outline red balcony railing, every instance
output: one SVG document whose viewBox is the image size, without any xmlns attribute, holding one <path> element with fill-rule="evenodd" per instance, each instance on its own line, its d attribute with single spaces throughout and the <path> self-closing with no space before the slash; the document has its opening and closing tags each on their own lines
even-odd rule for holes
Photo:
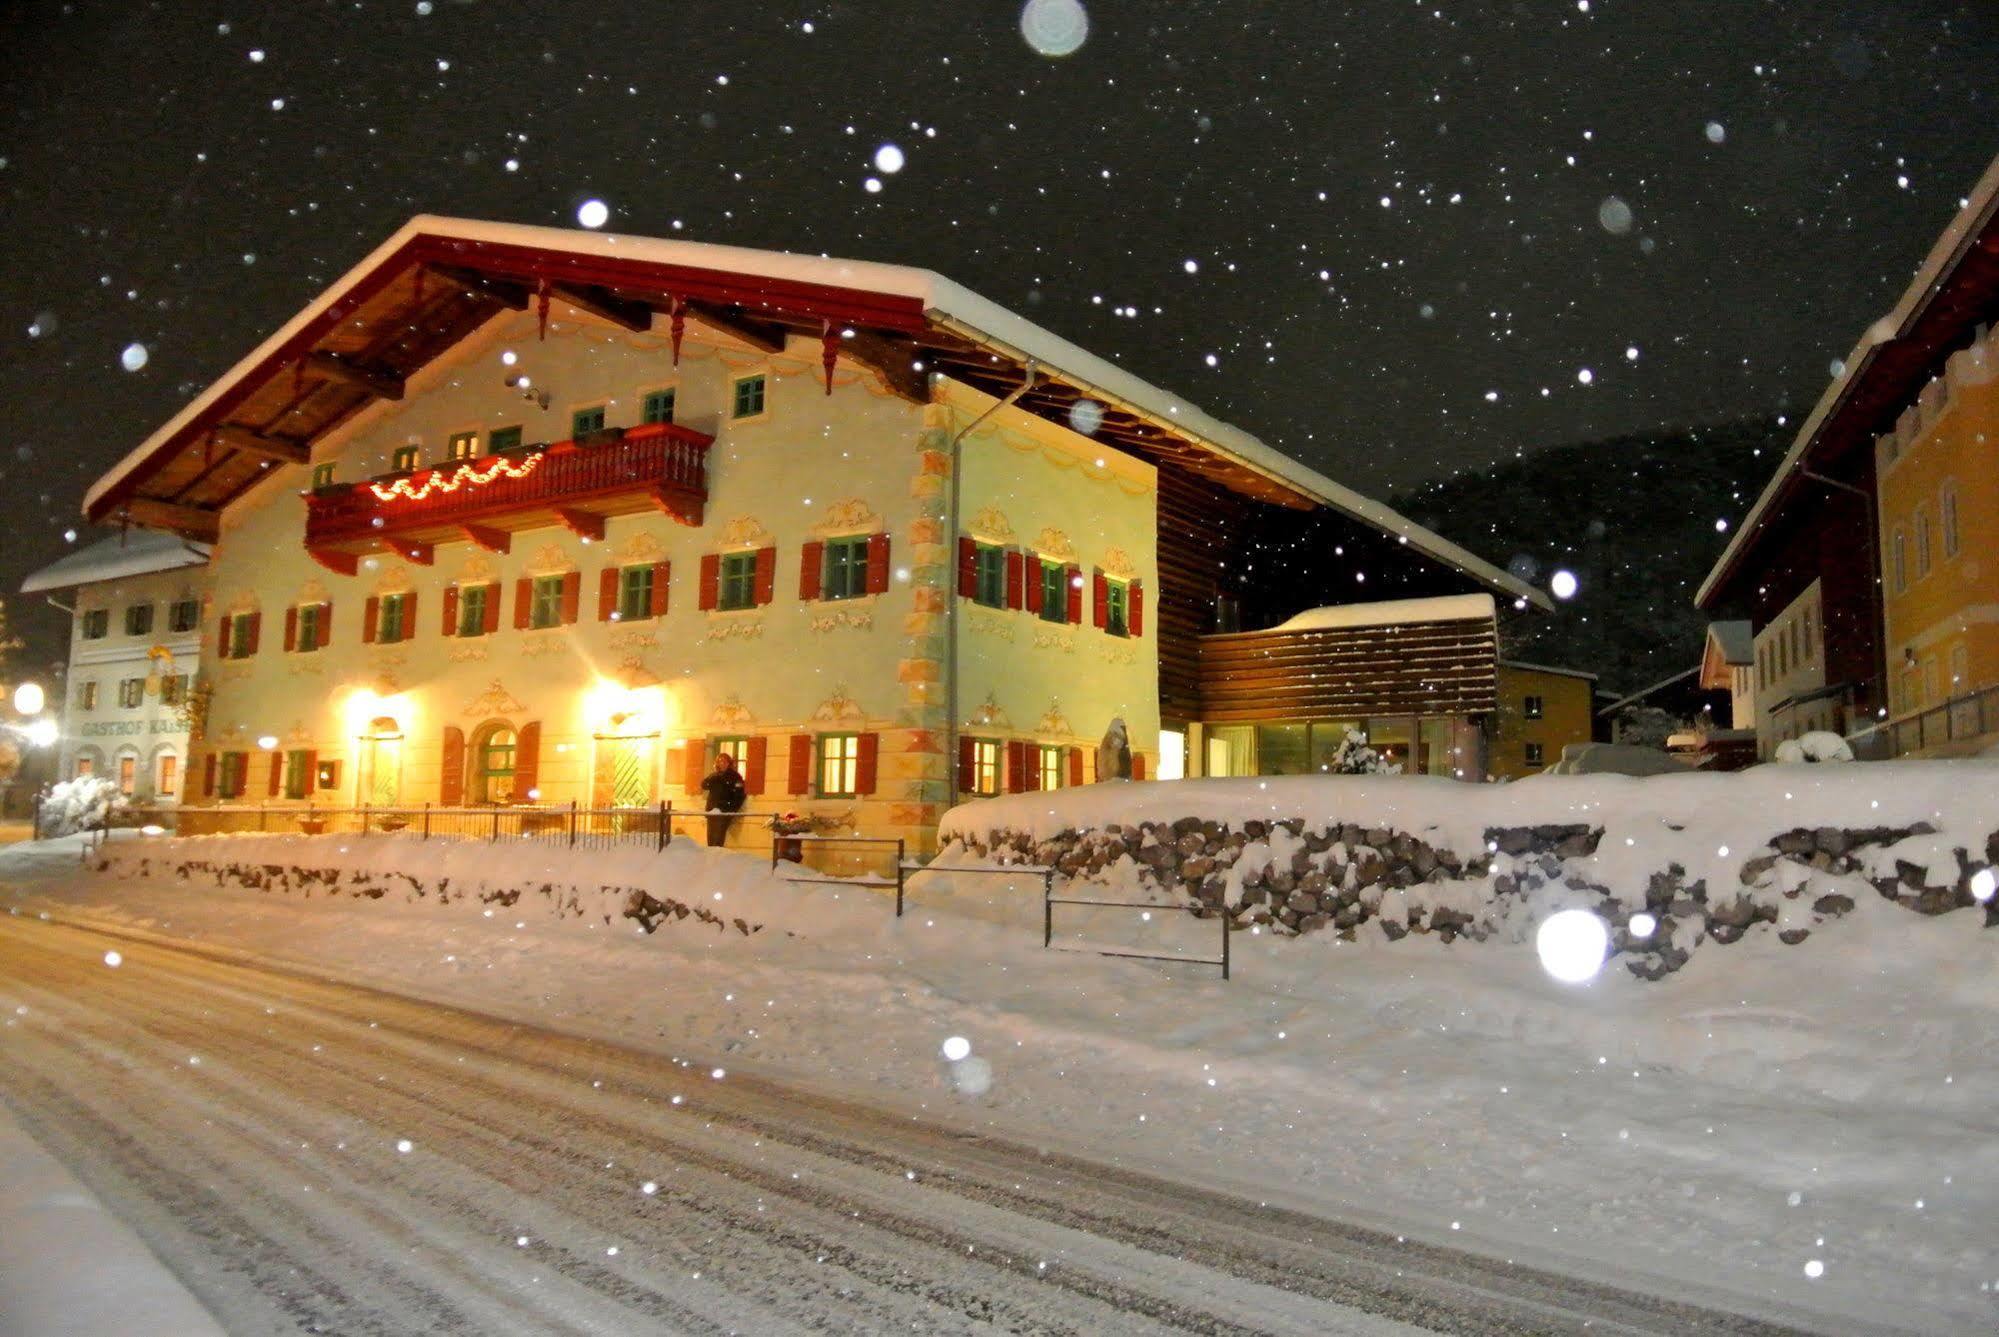
<svg viewBox="0 0 1999 1337">
<path fill-rule="evenodd" d="M 495 547 L 496 536 L 557 523 L 601 538 L 603 517 L 657 509 L 693 526 L 701 523 L 706 494 L 705 456 L 712 437 L 678 425 L 654 424 L 629 430 L 618 440 L 592 446 L 563 441 L 537 451 L 479 458 L 314 492 L 307 497 L 306 546 L 321 561 L 340 569 L 356 554 L 387 549 L 415 556 L 435 543 L 465 538 Z"/>
</svg>

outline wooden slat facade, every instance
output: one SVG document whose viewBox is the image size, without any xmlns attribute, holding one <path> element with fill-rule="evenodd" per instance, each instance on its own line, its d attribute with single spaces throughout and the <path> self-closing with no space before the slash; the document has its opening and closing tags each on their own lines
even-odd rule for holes
<svg viewBox="0 0 1999 1337">
<path fill-rule="evenodd" d="M 1157 554 L 1159 590 L 1154 614 L 1159 657 L 1159 685 L 1162 725 L 1179 729 L 1200 717 L 1201 683 L 1200 636 L 1213 630 L 1217 598 L 1227 590 L 1226 574 L 1236 538 L 1247 522 L 1253 504 L 1238 494 L 1179 468 L 1161 465 L 1158 474 Z"/>
<path fill-rule="evenodd" d="M 1199 637 L 1200 721 L 1215 723 L 1392 716 L 1465 717 L 1489 713 L 1497 707 L 1497 635 L 1493 618 L 1316 630 L 1274 630 Z"/>
</svg>

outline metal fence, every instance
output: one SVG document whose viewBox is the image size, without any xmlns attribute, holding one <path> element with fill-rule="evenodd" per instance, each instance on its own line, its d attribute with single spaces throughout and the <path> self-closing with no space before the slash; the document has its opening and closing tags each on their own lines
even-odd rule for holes
<svg viewBox="0 0 1999 1337">
<path fill-rule="evenodd" d="M 1224 981 L 1231 978 L 1230 917 L 1224 912 L 1212 912 L 1220 927 L 1220 953 L 1213 958 L 1090 945 L 1054 948 L 1055 906 L 1074 906 L 1168 914 L 1187 913 L 1200 917 L 1205 907 L 1188 905 L 1165 905 L 1146 902 L 1109 901 L 1083 898 L 1059 898 L 1053 895 L 1053 884 L 1050 876 L 1044 887 L 1044 948 L 1092 953 L 1100 956 L 1195 965 L 1217 966 Z"/>
<path fill-rule="evenodd" d="M 1902 757 L 1952 743 L 1973 740 L 1999 732 L 1999 685 L 1961 696 L 1926 710 L 1869 727 L 1852 735 L 1850 741 L 1857 755 Z"/>
<path fill-rule="evenodd" d="M 592 808 L 573 802 L 567 805 L 447 807 L 435 805 L 324 807 L 308 804 L 237 804 L 190 807 L 121 806 L 113 809 L 96 830 L 155 828 L 181 835 L 261 833 L 358 836 L 408 834 L 424 838 L 484 841 L 536 841 L 590 849 L 644 847 L 662 850 L 675 833 L 706 840 L 710 818 L 727 822 L 722 841 L 731 849 L 761 851 L 771 847 L 770 819 L 779 815 L 776 810 L 745 810 L 727 814 L 665 803 L 649 807 Z M 37 840 L 51 833 L 38 810 L 35 826 Z"/>
</svg>

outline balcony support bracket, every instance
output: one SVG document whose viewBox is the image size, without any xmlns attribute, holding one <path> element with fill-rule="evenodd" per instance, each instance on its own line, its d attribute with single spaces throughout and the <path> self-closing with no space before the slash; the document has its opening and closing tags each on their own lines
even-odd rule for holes
<svg viewBox="0 0 1999 1337">
<path fill-rule="evenodd" d="M 557 517 L 564 526 L 579 538 L 590 541 L 602 541 L 605 536 L 605 518 L 601 515 L 569 508 L 556 508 Z"/>
<path fill-rule="evenodd" d="M 698 528 L 702 525 L 704 514 L 704 501 L 702 497 L 675 490 L 661 489 L 653 492 L 653 499 L 656 506 L 662 513 L 689 527 Z"/>
<path fill-rule="evenodd" d="M 401 540 L 390 540 L 390 548 L 416 565 L 427 566 L 434 565 L 434 545 Z"/>
<path fill-rule="evenodd" d="M 336 574 L 350 577 L 357 574 L 359 558 L 357 554 L 320 548 L 308 548 L 308 554 L 313 560 L 326 569 Z"/>
<path fill-rule="evenodd" d="M 465 538 L 475 545 L 492 553 L 504 555 L 510 552 L 511 536 L 507 531 L 491 527 L 471 524 L 464 524 L 459 527 Z"/>
</svg>

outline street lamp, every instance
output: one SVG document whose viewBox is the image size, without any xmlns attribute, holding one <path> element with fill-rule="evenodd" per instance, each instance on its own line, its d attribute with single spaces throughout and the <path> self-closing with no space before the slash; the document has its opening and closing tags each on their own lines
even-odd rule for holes
<svg viewBox="0 0 1999 1337">
<path fill-rule="evenodd" d="M 13 693 L 12 702 L 14 710 L 18 716 L 25 717 L 39 715 L 45 704 L 45 693 L 40 684 L 32 681 L 24 681 L 16 686 Z"/>
</svg>

